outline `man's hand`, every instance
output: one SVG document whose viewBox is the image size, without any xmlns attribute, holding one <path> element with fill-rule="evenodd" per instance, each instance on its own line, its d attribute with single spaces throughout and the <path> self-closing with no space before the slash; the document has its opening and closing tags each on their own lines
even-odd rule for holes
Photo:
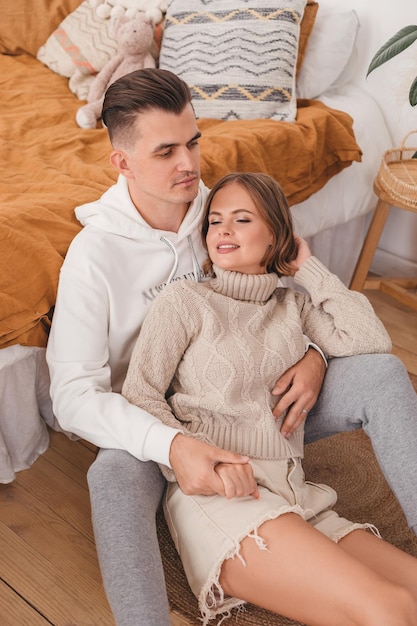
<svg viewBox="0 0 417 626">
<path fill-rule="evenodd" d="M 226 451 L 189 436 L 179 433 L 173 439 L 170 450 L 170 463 L 181 490 L 187 495 L 212 495 L 217 494 L 233 498 L 233 494 L 241 496 L 247 496 L 253 494 L 256 490 L 256 484 L 253 479 L 252 468 L 248 463 L 249 457 Z M 232 465 L 237 467 L 235 473 L 231 469 Z"/>
<path fill-rule="evenodd" d="M 272 392 L 273 395 L 282 395 L 282 396 L 272 412 L 278 418 L 285 410 L 289 409 L 281 428 L 281 432 L 284 436 L 289 437 L 300 426 L 307 416 L 309 410 L 313 407 L 316 402 L 322 386 L 326 369 L 324 361 L 320 353 L 311 347 L 302 359 L 289 369 L 277 382 Z"/>
</svg>

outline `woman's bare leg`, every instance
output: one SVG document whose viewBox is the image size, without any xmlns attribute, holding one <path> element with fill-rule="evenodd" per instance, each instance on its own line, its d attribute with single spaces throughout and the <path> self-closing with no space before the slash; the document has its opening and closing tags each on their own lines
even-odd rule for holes
<svg viewBox="0 0 417 626">
<path fill-rule="evenodd" d="M 347 535 L 339 542 L 339 546 L 345 550 L 352 556 L 374 570 L 392 583 L 398 584 L 409 590 L 413 597 L 417 600 L 417 559 L 392 545 L 363 530 L 357 530 Z"/>
<path fill-rule="evenodd" d="M 342 540 L 345 546 L 338 545 L 313 528 L 298 516 L 291 513 L 265 523 L 259 528 L 258 533 L 266 542 L 268 549 L 261 551 L 252 537 L 246 537 L 241 544 L 241 553 L 246 565 L 237 558 L 226 560 L 222 567 L 220 582 L 226 594 L 240 598 L 262 607 L 312 626 L 401 626 L 417 626 L 417 596 L 401 585 L 398 581 L 394 582 L 363 562 L 357 553 L 363 548 L 365 561 L 367 552 L 378 551 L 378 540 L 369 533 L 358 531 L 350 534 L 360 533 L 360 541 Z M 417 579 L 417 559 L 407 556 L 405 567 L 409 568 L 407 580 Z M 373 558 L 375 569 L 384 571 L 384 560 L 390 558 L 387 552 L 378 564 Z M 395 550 L 395 569 L 400 568 L 401 560 Z M 372 548 L 367 546 L 367 536 L 372 540 Z M 385 565 L 387 571 L 390 566 L 388 561 Z"/>
</svg>

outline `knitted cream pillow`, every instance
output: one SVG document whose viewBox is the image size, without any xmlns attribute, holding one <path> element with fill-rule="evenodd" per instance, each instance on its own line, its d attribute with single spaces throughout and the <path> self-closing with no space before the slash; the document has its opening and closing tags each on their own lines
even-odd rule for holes
<svg viewBox="0 0 417 626">
<path fill-rule="evenodd" d="M 190 86 L 197 117 L 215 118 L 223 120 L 265 118 L 293 122 L 296 116 L 295 76 L 301 19 L 303 15 L 306 0 L 186 0 L 169 0 L 160 55 L 160 67 L 173 71 Z"/>
<path fill-rule="evenodd" d="M 37 53 L 37 58 L 53 71 L 69 79 L 69 88 L 81 99 L 86 99 L 92 79 L 118 51 L 117 43 L 114 38 L 112 20 L 103 16 L 96 6 L 97 2 L 90 0 L 85 0 L 74 11 L 67 15 L 39 49 Z M 163 8 L 165 0 L 149 0 L 143 4 L 149 8 L 150 15 L 156 14 L 158 7 Z M 156 39 L 160 30 L 156 29 Z M 162 15 L 161 11 L 157 12 Z"/>
<path fill-rule="evenodd" d="M 80 6 L 66 17 L 48 38 L 44 45 L 39 48 L 37 58 L 53 71 L 64 77 L 70 78 L 69 87 L 80 98 L 86 98 L 91 81 L 95 75 L 117 51 L 117 45 L 111 33 L 111 21 L 99 17 L 89 0 L 84 0 Z"/>
</svg>

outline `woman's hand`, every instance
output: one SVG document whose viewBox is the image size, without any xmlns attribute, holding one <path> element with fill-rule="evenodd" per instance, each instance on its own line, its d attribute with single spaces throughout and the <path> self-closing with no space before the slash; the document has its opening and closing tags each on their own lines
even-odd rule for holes
<svg viewBox="0 0 417 626">
<path fill-rule="evenodd" d="M 300 268 L 303 263 L 311 256 L 311 252 L 309 247 L 306 241 L 302 238 L 295 234 L 294 238 L 297 245 L 298 250 L 297 252 L 297 256 L 290 264 L 294 271 L 293 274 L 295 274 Z"/>
<path fill-rule="evenodd" d="M 236 464 L 220 463 L 214 469 L 223 482 L 225 494 L 226 498 L 230 499 L 237 497 L 251 496 L 255 498 L 259 498 L 258 486 L 253 475 L 253 471 L 252 467 L 249 463 L 240 465 Z"/>
</svg>

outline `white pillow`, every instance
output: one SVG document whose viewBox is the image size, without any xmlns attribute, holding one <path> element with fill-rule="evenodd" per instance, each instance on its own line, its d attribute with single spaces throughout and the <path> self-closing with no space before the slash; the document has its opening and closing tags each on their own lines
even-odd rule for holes
<svg viewBox="0 0 417 626">
<path fill-rule="evenodd" d="M 354 58 L 355 44 L 359 27 L 358 16 L 354 10 L 342 11 L 327 9 L 321 11 L 319 7 L 314 26 L 308 42 L 304 60 L 296 80 L 296 88 L 297 98 L 314 99 L 337 83 L 340 87 L 342 76 L 346 83 L 349 79 L 349 72 L 345 72 L 352 57 Z"/>
</svg>

